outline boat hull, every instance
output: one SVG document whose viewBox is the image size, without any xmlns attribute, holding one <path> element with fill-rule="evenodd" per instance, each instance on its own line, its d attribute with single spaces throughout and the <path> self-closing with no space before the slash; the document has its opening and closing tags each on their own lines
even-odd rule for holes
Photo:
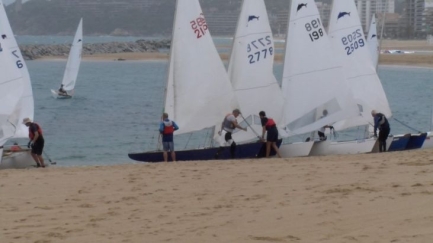
<svg viewBox="0 0 433 243">
<path fill-rule="evenodd" d="M 282 144 L 279 149 L 280 153 L 283 158 L 298 157 L 309 156 L 312 148 L 314 144 L 314 140 L 310 142 L 302 142 L 296 143 Z"/>
<path fill-rule="evenodd" d="M 236 153 L 234 158 L 231 158 L 230 147 L 224 147 L 224 150 L 220 152 L 220 153 L 217 159 L 216 155 L 219 149 L 218 147 L 198 149 L 176 151 L 176 161 L 195 161 L 218 160 L 237 159 L 258 158 L 265 157 L 265 143 L 261 142 L 252 142 L 254 143 L 240 144 L 236 146 Z M 162 151 L 150 151 L 152 152 L 138 153 L 129 153 L 128 155 L 130 159 L 142 162 L 151 162 L 149 163 L 163 162 L 163 156 Z M 280 147 L 282 140 L 279 140 L 277 144 Z M 271 155 L 276 155 L 272 150 Z M 169 161 L 171 160 L 169 155 Z"/>
<path fill-rule="evenodd" d="M 36 163 L 32 157 L 31 154 L 30 150 L 22 150 L 24 151 L 12 152 L 4 152 L 2 158 L 0 165 L 0 169 L 22 169 L 34 167 L 36 166 Z M 46 167 L 47 165 L 49 163 L 46 163 Z"/>
<path fill-rule="evenodd" d="M 313 156 L 330 155 L 357 154 L 374 152 L 373 151 L 376 143 L 376 139 L 371 138 L 369 139 L 356 140 L 344 141 L 315 141 L 310 153 Z"/>
<path fill-rule="evenodd" d="M 393 136 L 393 139 L 391 144 L 388 150 L 390 152 L 396 151 L 400 151 L 405 150 L 409 142 L 411 135 L 412 134 L 405 134 L 403 135 L 399 135 Z"/>
<path fill-rule="evenodd" d="M 53 98 L 58 99 L 70 99 L 73 97 L 70 95 L 58 95 L 60 94 L 56 91 L 52 89 L 51 88 L 51 93 L 53 97 Z"/>
<path fill-rule="evenodd" d="M 417 149 L 418 149 L 422 148 L 427 136 L 427 133 L 423 133 L 419 134 L 411 134 L 411 136 L 407 145 L 406 150 Z"/>
<path fill-rule="evenodd" d="M 428 132 L 425 140 L 422 146 L 423 149 L 428 148 L 433 148 L 433 132 L 429 131 L 431 132 Z"/>
</svg>

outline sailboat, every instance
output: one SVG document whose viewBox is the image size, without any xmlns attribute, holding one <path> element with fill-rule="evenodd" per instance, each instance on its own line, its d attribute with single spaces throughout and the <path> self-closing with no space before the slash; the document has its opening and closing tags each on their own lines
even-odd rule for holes
<svg viewBox="0 0 433 243">
<path fill-rule="evenodd" d="M 361 131 L 361 136 L 354 140 L 346 141 L 327 141 L 316 143 L 313 147 L 311 154 L 314 155 L 339 154 L 348 154 L 372 152 L 376 143 L 375 139 L 367 137 L 368 127 L 373 121 L 370 111 L 375 110 L 382 113 L 388 118 L 392 115 L 386 95 L 376 72 L 376 68 L 371 60 L 371 54 L 364 36 L 357 9 L 354 0 L 334 0 L 330 18 L 328 33 L 335 53 L 344 65 L 344 75 L 351 90 L 356 103 L 358 107 L 358 116 L 338 122 L 333 125 L 335 129 L 340 131 L 345 129 L 359 127 L 364 127 Z"/>
<path fill-rule="evenodd" d="M 248 123 L 250 129 L 246 132 L 241 131 L 233 133 L 233 138 L 237 143 L 246 141 L 255 140 L 262 134 L 262 130 L 261 121 L 258 115 L 259 111 L 265 111 L 268 117 L 272 118 L 277 124 L 282 124 L 282 110 L 284 102 L 284 98 L 278 83 L 273 73 L 274 56 L 275 54 L 273 37 L 265 5 L 264 0 L 243 0 L 242 6 L 238 21 L 228 68 L 228 73 L 237 99 L 242 110 L 243 115 Z"/>
<path fill-rule="evenodd" d="M 314 133 L 322 127 L 357 115 L 356 105 L 353 101 L 352 94 L 346 82 L 342 65 L 335 57 L 331 44 L 321 20 L 320 15 L 314 0 L 292 0 L 288 27 L 283 74 L 282 89 L 286 100 L 284 108 L 285 119 L 288 130 L 293 134 L 299 134 Z M 280 147 L 293 147 L 290 155 L 306 156 L 310 154 L 314 140 L 292 144 L 284 145 Z"/>
<path fill-rule="evenodd" d="M 174 135 L 190 133 L 220 125 L 227 112 L 239 107 L 227 73 L 216 49 L 198 0 L 177 0 L 173 29 L 168 77 L 165 94 L 164 111 L 169 114 L 170 118 L 178 124 L 179 128 Z M 193 160 L 214 160 L 219 148 L 217 147 L 195 149 L 176 151 L 176 157 L 178 161 Z M 237 145 L 235 158 L 246 158 L 255 157 L 262 147 L 262 143 L 254 142 Z M 163 162 L 162 151 L 151 151 L 142 153 L 128 153 L 130 159 L 145 162 Z M 228 149 L 224 149 L 217 159 L 227 159 L 232 158 Z"/>
<path fill-rule="evenodd" d="M 19 97 L 18 103 L 14 108 L 14 116 L 18 115 L 18 123 L 14 124 L 15 127 L 13 136 L 8 140 L 28 138 L 28 128 L 20 122 L 25 118 L 29 118 L 33 120 L 34 112 L 34 103 L 31 82 L 27 67 L 12 30 L 3 4 L 0 1 L 0 31 L 1 39 L 4 44 L 2 51 L 9 54 L 10 58 L 9 60 L 12 64 L 12 69 L 15 71 L 19 72 L 22 78 L 22 91 Z M 2 156 L 2 163 L 0 164 L 0 168 L 24 168 L 35 164 L 35 163 L 28 149 L 24 149 L 13 153 L 0 153 Z M 5 69 L 5 72 L 9 72 L 9 69 Z"/>
<path fill-rule="evenodd" d="M 0 71 L 3 73 L 0 76 L 0 156 L 0 169 L 4 165 L 3 161 L 4 153 L 4 146 L 7 141 L 15 135 L 20 122 L 19 118 L 20 114 L 20 110 L 19 109 L 22 95 L 24 91 L 23 79 L 20 71 L 16 68 L 9 51 L 9 47 L 6 40 L 2 38 L 0 40 Z"/>
<path fill-rule="evenodd" d="M 83 42 L 82 19 L 81 19 L 78 26 L 69 54 L 67 63 L 63 79 L 61 85 L 66 93 L 61 93 L 57 90 L 51 89 L 51 92 L 54 98 L 61 99 L 68 99 L 73 97 L 76 81 L 80 67 Z"/>
<path fill-rule="evenodd" d="M 373 15 L 372 18 L 369 30 L 368 35 L 367 41 L 369 49 L 371 54 L 372 60 L 374 67 L 378 67 L 378 63 L 380 51 L 379 43 L 377 35 L 377 27 L 375 15 Z"/>
<path fill-rule="evenodd" d="M 404 134 L 394 135 L 391 141 L 387 144 L 388 146 L 387 151 L 397 151 L 414 149 L 421 148 L 427 136 L 427 133 L 420 133 L 416 134 Z M 373 14 L 368 34 L 367 41 L 371 55 L 373 64 L 377 71 L 380 52 L 380 44 L 378 40 L 377 33 L 377 27 L 375 15 Z M 384 27 L 386 14 L 383 12 L 382 31 L 382 35 Z"/>
</svg>

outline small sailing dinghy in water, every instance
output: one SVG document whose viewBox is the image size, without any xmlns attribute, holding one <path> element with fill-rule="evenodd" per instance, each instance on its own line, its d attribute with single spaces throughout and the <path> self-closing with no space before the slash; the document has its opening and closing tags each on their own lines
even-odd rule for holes
<svg viewBox="0 0 433 243">
<path fill-rule="evenodd" d="M 178 124 L 179 128 L 174 135 L 191 133 L 221 125 L 223 119 L 227 112 L 239 107 L 227 73 L 214 44 L 207 25 L 198 0 L 177 0 L 170 54 L 169 72 L 166 88 L 164 111 L 169 114 L 170 118 Z M 187 150 L 176 150 L 176 159 L 180 161 L 226 159 L 231 159 L 230 149 L 225 149 L 216 157 L 219 147 L 212 147 Z M 259 141 L 237 145 L 234 159 L 251 158 L 258 156 L 263 144 Z M 162 151 L 151 151 L 142 153 L 128 153 L 129 158 L 143 162 L 163 162 Z"/>
<path fill-rule="evenodd" d="M 83 47 L 82 19 L 81 19 L 76 32 L 70 51 L 63 79 L 61 84 L 61 88 L 65 91 L 60 93 L 60 89 L 58 90 L 51 89 L 51 92 L 54 98 L 61 99 L 68 99 L 73 98 L 76 81 L 78 74 L 80 66 L 81 61 L 82 45 Z"/>
</svg>

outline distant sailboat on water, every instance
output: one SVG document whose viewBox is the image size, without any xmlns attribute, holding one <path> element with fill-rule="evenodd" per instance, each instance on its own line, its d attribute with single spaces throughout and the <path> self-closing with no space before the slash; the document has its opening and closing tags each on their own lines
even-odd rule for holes
<svg viewBox="0 0 433 243">
<path fill-rule="evenodd" d="M 51 89 L 51 92 L 54 98 L 61 99 L 69 99 L 74 95 L 74 91 L 77 78 L 80 66 L 83 43 L 83 37 L 82 24 L 83 20 L 81 19 L 76 32 L 70 51 L 66 67 L 60 89 L 58 90 Z"/>
</svg>

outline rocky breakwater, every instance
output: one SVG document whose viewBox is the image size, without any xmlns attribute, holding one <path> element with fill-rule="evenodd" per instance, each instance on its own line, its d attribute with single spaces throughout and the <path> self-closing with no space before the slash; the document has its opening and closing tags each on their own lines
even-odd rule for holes
<svg viewBox="0 0 433 243">
<path fill-rule="evenodd" d="M 105 54 L 113 53 L 144 52 L 157 52 L 161 49 L 170 49 L 170 40 L 162 40 L 158 41 L 154 40 L 138 40 L 134 42 L 120 42 L 100 43 L 84 44 L 83 47 L 82 55 Z M 68 56 L 70 49 L 71 45 L 64 44 L 50 45 L 24 45 L 20 46 L 21 51 L 24 59 L 28 60 L 32 60 L 37 59 L 43 57 L 61 57 Z"/>
</svg>

